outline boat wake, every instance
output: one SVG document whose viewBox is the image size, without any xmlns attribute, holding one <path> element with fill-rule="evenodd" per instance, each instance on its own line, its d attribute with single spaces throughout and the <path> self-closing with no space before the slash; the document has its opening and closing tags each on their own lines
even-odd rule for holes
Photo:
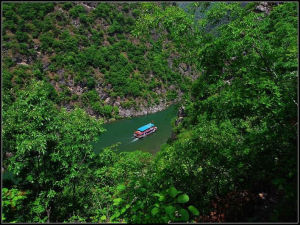
<svg viewBox="0 0 300 225">
<path fill-rule="evenodd" d="M 138 138 L 134 138 L 131 142 L 134 142 L 138 140 Z"/>
</svg>

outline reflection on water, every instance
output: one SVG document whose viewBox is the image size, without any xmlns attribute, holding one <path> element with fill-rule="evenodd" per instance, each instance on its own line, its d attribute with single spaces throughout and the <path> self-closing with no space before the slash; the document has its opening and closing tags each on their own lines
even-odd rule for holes
<svg viewBox="0 0 300 225">
<path fill-rule="evenodd" d="M 134 142 L 140 139 L 137 138 L 134 138 L 131 142 Z"/>
</svg>

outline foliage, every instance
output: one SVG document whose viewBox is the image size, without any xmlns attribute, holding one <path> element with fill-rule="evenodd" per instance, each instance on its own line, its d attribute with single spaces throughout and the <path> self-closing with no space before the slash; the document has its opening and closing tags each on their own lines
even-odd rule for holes
<svg viewBox="0 0 300 225">
<path fill-rule="evenodd" d="M 69 11 L 70 15 L 74 18 L 76 18 L 80 16 L 81 14 L 86 12 L 84 7 L 81 5 L 75 5 L 77 6 L 73 6 Z"/>
<path fill-rule="evenodd" d="M 199 215 L 199 212 L 194 206 L 190 205 L 186 208 L 185 205 L 189 200 L 189 196 L 179 191 L 173 186 L 158 193 L 152 193 L 148 190 L 143 187 L 140 187 L 140 192 L 146 194 L 148 199 L 133 200 L 132 204 L 128 204 L 128 201 L 124 201 L 124 199 L 120 197 L 113 200 L 113 205 L 117 208 L 114 215 L 109 219 L 113 220 L 122 217 L 126 222 L 133 223 L 157 223 L 180 222 L 184 222 L 189 221 L 191 217 Z M 127 190 L 126 185 L 121 184 L 117 188 L 118 193 L 123 197 L 121 193 Z"/>
<path fill-rule="evenodd" d="M 46 210 L 49 218 L 51 210 L 54 211 L 54 206 L 58 200 L 60 192 L 65 188 L 67 184 L 72 184 L 75 190 L 77 181 L 86 168 L 84 161 L 90 159 L 94 156 L 91 145 L 87 144 L 95 140 L 95 136 L 104 130 L 101 127 L 101 121 L 97 121 L 89 117 L 80 109 L 75 109 L 72 113 L 68 113 L 64 110 L 58 111 L 55 107 L 52 98 L 52 94 L 45 82 L 39 81 L 35 81 L 25 90 L 19 91 L 17 99 L 3 114 L 3 135 L 5 152 L 8 152 L 14 156 L 7 159 L 9 163 L 8 170 L 22 179 L 20 187 L 29 187 L 33 191 L 33 195 L 29 196 L 33 200 L 30 210 L 31 219 L 27 217 L 30 221 L 39 222 L 44 221 Z M 73 205 L 76 200 L 73 198 Z"/>
<path fill-rule="evenodd" d="M 3 84 L 2 121 L 3 158 L 5 168 L 18 178 L 19 183 L 7 184 L 2 190 L 3 221 L 40 223 L 57 221 L 62 222 L 115 222 L 140 223 L 198 222 L 207 215 L 212 214 L 216 207 L 211 203 L 216 199 L 225 199 L 228 194 L 246 190 L 257 195 L 265 192 L 277 201 L 272 203 L 272 211 L 263 210 L 264 221 L 291 222 L 296 221 L 297 171 L 297 79 L 298 57 L 297 29 L 298 25 L 297 4 L 290 2 L 268 4 L 270 13 L 259 13 L 255 10 L 258 3 L 241 4 L 233 2 L 193 3 L 187 11 L 174 5 L 151 3 L 118 4 L 120 10 L 112 4 L 100 3 L 93 9 L 88 10 L 80 3 L 3 3 L 3 14 L 4 52 L 2 78 Z M 118 153 L 118 144 L 107 148 L 95 155 L 92 144 L 103 130 L 102 121 L 88 115 L 74 104 L 70 113 L 63 107 L 71 101 L 103 118 L 118 118 L 118 108 L 109 103 L 121 98 L 120 106 L 124 108 L 137 107 L 136 98 L 158 103 L 161 97 L 169 101 L 176 99 L 180 90 L 185 91 L 183 116 L 172 123 L 177 125 L 174 136 L 155 156 L 139 151 Z M 183 62 L 194 66 L 200 75 L 194 82 L 173 69 Z M 246 221 L 255 219 L 255 211 L 250 211 L 245 215 L 225 216 L 227 221 Z M 111 101 L 101 100 L 103 92 L 108 95 Z M 166 93 L 156 93 L 163 88 L 167 88 Z M 29 65 L 18 65 L 25 60 Z M 80 88 L 80 95 L 73 91 Z M 237 210 L 245 207 L 237 204 Z M 200 10 L 201 18 L 195 14 Z"/>
<path fill-rule="evenodd" d="M 66 70 L 72 74 L 67 80 L 74 78 L 74 85 L 80 86 L 89 90 L 95 90 L 97 84 L 101 79 L 101 88 L 115 100 L 119 96 L 124 101 L 129 98 L 151 96 L 154 91 L 151 87 L 149 74 L 155 74 L 157 83 L 172 84 L 180 88 L 179 83 L 188 83 L 172 71 L 167 64 L 168 55 L 161 51 L 161 39 L 153 48 L 145 47 L 151 40 L 135 39 L 131 33 L 135 25 L 135 17 L 139 17 L 142 13 L 140 3 L 129 4 L 117 4 L 123 10 L 119 11 L 113 4 L 105 3 L 100 3 L 94 8 L 89 9 L 81 3 L 51 3 L 47 4 L 31 3 L 8 3 L 4 5 L 5 11 L 3 24 L 5 28 L 4 33 L 5 47 L 8 52 L 12 50 L 14 57 L 31 62 L 35 62 L 43 57 L 42 68 L 36 75 L 40 77 L 44 76 L 48 82 L 57 83 L 61 82 L 58 76 L 49 75 L 62 70 Z M 92 109 L 94 114 L 101 117 L 108 118 L 118 116 L 108 112 L 109 106 L 100 111 L 100 105 L 95 103 Z M 60 94 L 60 105 L 73 104 L 71 96 L 74 92 L 67 95 L 63 91 L 73 85 L 67 84 Z M 107 21 L 108 29 L 100 26 L 93 22 L 98 19 Z M 9 67 L 15 67 L 13 63 L 8 61 L 8 56 L 5 61 Z M 79 98 L 80 107 L 88 106 Z M 96 78 L 94 74 L 98 69 L 102 74 Z M 168 101 L 174 97 L 162 95 Z M 134 39 L 138 40 L 140 44 L 134 44 Z M 20 19 L 18 13 L 23 13 Z M 113 86 L 108 90 L 107 85 Z M 141 104 L 137 100 L 136 105 Z M 132 11 L 133 17 L 128 10 Z M 22 82 L 18 77 L 16 80 Z M 42 53 L 42 57 L 37 55 Z M 26 6 L 28 9 L 25 13 Z"/>
<path fill-rule="evenodd" d="M 296 202 L 291 199 L 296 196 L 296 176 L 295 170 L 296 166 L 296 128 L 295 124 L 297 107 L 296 100 L 296 71 L 297 59 L 295 50 L 297 43 L 295 38 L 297 23 L 295 19 L 296 4 L 280 4 L 273 9 L 269 15 L 255 13 L 247 7 L 243 8 L 237 4 L 230 4 L 225 6 L 231 11 L 230 22 L 222 23 L 209 33 L 205 29 L 201 35 L 202 46 L 197 49 L 199 62 L 204 72 L 200 78 L 193 84 L 191 99 L 187 105 L 187 115 L 177 140 L 169 146 L 165 147 L 157 158 L 158 162 L 159 173 L 163 179 L 171 178 L 176 186 L 191 196 L 193 201 L 202 200 L 198 203 L 204 214 L 211 210 L 210 201 L 216 196 L 224 196 L 227 192 L 247 189 L 257 193 L 262 190 L 280 190 L 285 195 L 281 198 L 282 203 L 291 202 L 284 207 L 289 208 L 289 214 L 282 210 L 276 219 L 287 222 L 296 216 L 295 206 Z M 206 12 L 205 23 L 214 25 L 218 23 L 215 19 L 227 17 L 223 12 L 222 3 L 216 4 Z M 277 39 L 276 33 L 281 34 L 284 30 L 289 32 Z M 289 41 L 289 48 L 283 47 Z"/>
<path fill-rule="evenodd" d="M 18 218 L 22 213 L 22 199 L 23 201 L 26 197 L 26 193 L 13 188 L 14 189 L 2 188 L 2 204 L 1 204 L 3 208 L 2 215 L 2 221 L 5 221 L 18 222 L 19 218 Z"/>
</svg>

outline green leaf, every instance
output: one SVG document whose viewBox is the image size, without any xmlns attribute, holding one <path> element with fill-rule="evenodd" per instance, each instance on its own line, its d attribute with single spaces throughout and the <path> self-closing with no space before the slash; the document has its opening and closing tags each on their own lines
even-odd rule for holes
<svg viewBox="0 0 300 225">
<path fill-rule="evenodd" d="M 110 219 L 112 220 L 119 217 L 120 216 L 120 212 L 117 211 L 116 213 L 112 215 Z"/>
<path fill-rule="evenodd" d="M 198 216 L 199 216 L 199 212 L 197 208 L 192 205 L 191 204 L 188 208 L 190 212 L 192 212 L 193 215 Z"/>
<path fill-rule="evenodd" d="M 184 221 L 184 222 L 189 220 L 189 215 L 188 211 L 184 209 L 180 209 L 179 212 L 181 216 L 180 217 L 180 221 Z"/>
<path fill-rule="evenodd" d="M 122 198 L 117 198 L 112 201 L 114 202 L 113 205 L 117 205 L 116 206 L 120 204 L 122 200 Z"/>
<path fill-rule="evenodd" d="M 151 210 L 151 213 L 154 217 L 159 211 L 159 209 L 155 207 Z"/>
<path fill-rule="evenodd" d="M 26 178 L 27 181 L 32 182 L 33 178 L 32 175 L 28 175 Z"/>
<path fill-rule="evenodd" d="M 185 203 L 189 201 L 189 196 L 187 194 L 183 194 L 177 197 L 177 202 L 180 203 Z"/>
<path fill-rule="evenodd" d="M 164 201 L 165 200 L 165 196 L 161 194 L 157 193 L 153 194 L 153 196 L 158 197 L 159 202 L 160 201 Z"/>
<path fill-rule="evenodd" d="M 104 215 L 102 216 L 101 216 L 100 220 L 103 221 L 105 221 L 106 220 L 106 216 Z"/>
<path fill-rule="evenodd" d="M 140 191 L 140 192 L 145 193 L 147 190 L 145 188 L 141 188 Z"/>
<path fill-rule="evenodd" d="M 123 207 L 120 211 L 121 215 L 122 214 L 128 209 L 125 207 Z"/>
<path fill-rule="evenodd" d="M 165 210 L 167 214 L 171 217 L 175 215 L 174 214 L 176 209 L 174 206 L 168 206 L 164 208 L 166 209 Z"/>
<path fill-rule="evenodd" d="M 172 186 L 172 187 L 169 188 L 167 192 L 168 192 L 169 195 L 173 198 L 174 198 L 179 194 L 183 192 L 177 190 L 176 188 Z"/>
<path fill-rule="evenodd" d="M 163 216 L 162 219 L 164 222 L 164 223 L 168 223 L 169 222 L 169 218 L 165 216 Z"/>
<path fill-rule="evenodd" d="M 54 190 L 50 190 L 47 195 L 48 198 L 53 198 L 56 194 L 56 192 Z"/>
<path fill-rule="evenodd" d="M 126 189 L 126 186 L 123 184 L 121 184 L 117 186 L 117 190 L 120 192 Z"/>
</svg>

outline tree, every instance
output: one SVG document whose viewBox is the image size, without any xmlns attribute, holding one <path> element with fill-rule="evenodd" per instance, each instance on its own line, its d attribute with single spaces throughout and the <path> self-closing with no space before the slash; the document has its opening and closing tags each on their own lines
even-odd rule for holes
<svg viewBox="0 0 300 225">
<path fill-rule="evenodd" d="M 4 188 L 2 190 L 2 204 L 1 204 L 3 208 L 2 215 L 2 221 L 17 222 L 18 222 L 20 217 L 21 217 L 23 208 L 21 203 L 25 198 L 26 200 L 26 193 L 13 188 L 12 189 Z"/>
<path fill-rule="evenodd" d="M 61 193 L 66 187 L 71 185 L 73 198 L 71 202 L 76 210 L 75 199 L 76 184 L 85 170 L 85 161 L 94 157 L 94 153 L 90 144 L 103 130 L 101 126 L 101 122 L 90 117 L 80 109 L 76 109 L 70 113 L 63 109 L 60 111 L 54 106 L 52 93 L 48 88 L 44 81 L 34 81 L 24 90 L 18 91 L 16 100 L 3 114 L 3 145 L 4 152 L 10 152 L 13 156 L 7 159 L 8 169 L 10 171 L 22 180 L 19 187 L 32 189 L 32 193 L 27 197 L 33 200 L 28 208 L 30 217 L 25 216 L 24 221 L 40 222 L 55 220 L 55 214 L 51 214 L 55 209 L 55 205 Z"/>
<path fill-rule="evenodd" d="M 290 3 L 275 5 L 269 15 L 264 13 L 258 13 L 254 11 L 256 4 L 250 4 L 245 7 L 237 3 L 223 3 L 219 2 L 207 8 L 202 19 L 197 22 L 197 30 L 192 22 L 183 19 L 186 24 L 180 23 L 171 27 L 172 22 L 180 19 L 181 12 L 175 9 L 162 9 L 150 3 L 144 5 L 145 14 L 139 19 L 136 34 L 142 34 L 154 28 L 169 29 L 174 40 L 180 40 L 184 45 L 177 45 L 182 54 L 191 52 L 197 66 L 203 70 L 201 76 L 193 85 L 191 98 L 186 106 L 188 114 L 184 121 L 183 126 L 177 141 L 164 149 L 158 157 L 158 168 L 163 180 L 169 178 L 193 199 L 201 198 L 200 207 L 209 210 L 209 201 L 216 196 L 221 196 L 232 190 L 248 189 L 255 192 L 263 189 L 270 191 L 275 189 L 284 193 L 278 208 L 284 204 L 289 210 L 283 210 L 276 216 L 279 221 L 295 220 L 296 201 L 291 198 L 296 196 L 296 174 L 296 128 L 295 123 L 297 107 L 296 89 L 297 51 L 296 31 L 297 27 L 296 4 Z M 186 38 L 195 39 L 194 46 L 186 45 Z M 178 35 L 181 31 L 180 25 L 185 32 L 184 36 Z M 195 32 L 188 32 L 192 26 Z"/>
</svg>

